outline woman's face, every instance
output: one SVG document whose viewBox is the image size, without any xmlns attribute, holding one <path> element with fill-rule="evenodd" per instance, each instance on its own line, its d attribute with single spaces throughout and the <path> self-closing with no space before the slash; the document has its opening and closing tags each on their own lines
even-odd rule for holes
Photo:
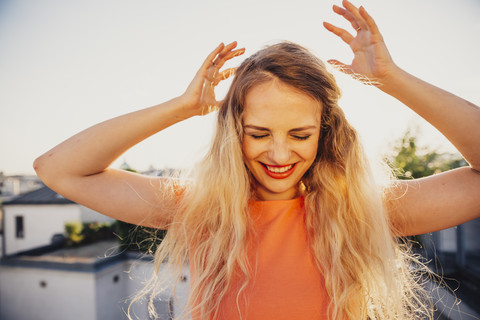
<svg viewBox="0 0 480 320">
<path fill-rule="evenodd" d="M 261 200 L 281 200 L 292 199 L 298 196 L 298 188 L 300 180 L 315 160 L 318 144 L 321 116 L 321 104 L 292 86 L 285 84 L 278 80 L 273 80 L 253 87 L 247 92 L 243 120 L 244 133 L 243 146 L 244 161 L 255 179 L 256 196 Z"/>
</svg>

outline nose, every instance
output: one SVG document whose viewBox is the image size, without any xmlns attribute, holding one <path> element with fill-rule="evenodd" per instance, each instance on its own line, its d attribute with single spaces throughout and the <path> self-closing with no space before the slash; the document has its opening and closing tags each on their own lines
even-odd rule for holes
<svg viewBox="0 0 480 320">
<path fill-rule="evenodd" d="M 283 138 L 276 138 L 278 139 L 273 139 L 273 140 L 270 146 L 268 154 L 269 158 L 273 165 L 285 165 L 289 164 L 288 160 L 289 161 L 291 157 L 291 151 L 289 143 Z"/>
</svg>

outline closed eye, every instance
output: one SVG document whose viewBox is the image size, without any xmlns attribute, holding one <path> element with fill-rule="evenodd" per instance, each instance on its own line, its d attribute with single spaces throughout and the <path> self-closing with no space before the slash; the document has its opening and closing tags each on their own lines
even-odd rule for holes
<svg viewBox="0 0 480 320">
<path fill-rule="evenodd" d="M 298 135 L 293 135 L 293 138 L 299 140 L 307 140 L 311 135 L 302 136 Z"/>
<path fill-rule="evenodd" d="M 268 136 L 267 134 L 259 135 L 255 134 L 251 134 L 251 138 L 252 137 L 255 139 L 259 139 L 264 138 Z"/>
</svg>

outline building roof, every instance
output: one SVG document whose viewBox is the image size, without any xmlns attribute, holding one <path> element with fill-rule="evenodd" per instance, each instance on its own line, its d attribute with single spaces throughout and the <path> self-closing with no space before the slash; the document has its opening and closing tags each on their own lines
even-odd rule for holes
<svg viewBox="0 0 480 320">
<path fill-rule="evenodd" d="M 25 193 L 16 197 L 9 201 L 4 202 L 3 205 L 26 205 L 49 204 L 71 204 L 76 203 L 60 195 L 46 186 L 44 186 L 36 190 Z"/>
<path fill-rule="evenodd" d="M 68 248 L 62 247 L 58 248 L 54 245 L 47 246 L 4 257 L 0 261 L 0 267 L 4 266 L 11 267 L 36 268 L 55 270 L 83 272 L 96 272 L 114 264 L 120 263 L 129 259 L 139 260 L 137 259 L 152 261 L 152 256 L 141 257 L 136 253 L 130 253 L 122 249 L 117 240 L 104 240 L 87 245 L 74 248 Z"/>
</svg>

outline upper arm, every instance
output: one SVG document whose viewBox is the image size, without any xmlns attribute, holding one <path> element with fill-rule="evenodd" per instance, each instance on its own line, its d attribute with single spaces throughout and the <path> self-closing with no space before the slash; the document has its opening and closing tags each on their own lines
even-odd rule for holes
<svg viewBox="0 0 480 320">
<path fill-rule="evenodd" d="M 387 190 L 385 200 L 389 217 L 394 228 L 401 236 L 420 234 L 437 231 L 461 224 L 470 220 L 480 217 L 480 175 L 465 167 L 420 179 L 410 180 L 399 180 Z"/>
<path fill-rule="evenodd" d="M 171 221 L 176 204 L 176 194 L 172 183 L 166 178 L 148 176 L 121 170 L 107 169 L 100 173 L 82 177 L 65 177 L 57 181 L 49 187 L 69 199 L 110 217 L 133 224 L 162 229 L 166 229 Z"/>
</svg>

